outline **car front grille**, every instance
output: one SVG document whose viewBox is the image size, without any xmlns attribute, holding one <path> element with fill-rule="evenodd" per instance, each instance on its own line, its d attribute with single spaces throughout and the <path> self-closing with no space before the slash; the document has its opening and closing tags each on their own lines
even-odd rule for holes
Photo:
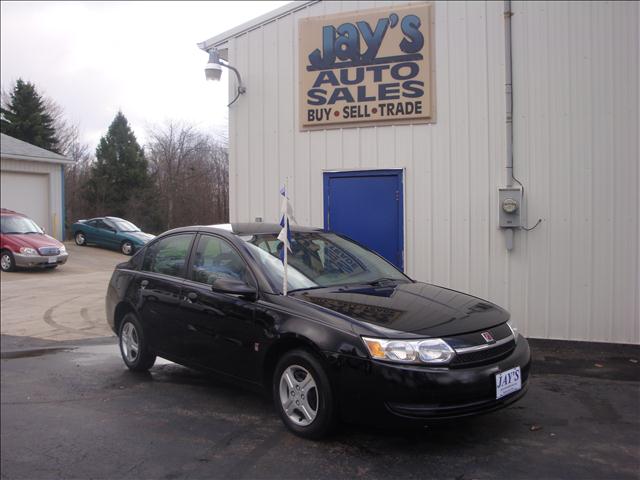
<svg viewBox="0 0 640 480">
<path fill-rule="evenodd" d="M 61 250 L 57 247 L 42 247 L 38 249 L 38 250 L 41 255 L 46 255 L 44 256 L 53 255 L 59 255 L 60 251 Z"/>
<path fill-rule="evenodd" d="M 481 350 L 470 352 L 456 354 L 456 355 L 450 365 L 455 368 L 455 367 L 468 366 L 474 364 L 484 364 L 499 360 L 510 354 L 514 349 L 516 344 L 515 340 L 512 339 L 505 343 Z"/>
</svg>

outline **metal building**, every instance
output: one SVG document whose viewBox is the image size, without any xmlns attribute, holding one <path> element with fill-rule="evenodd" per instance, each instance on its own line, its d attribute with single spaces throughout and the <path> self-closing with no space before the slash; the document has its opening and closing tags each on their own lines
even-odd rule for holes
<svg viewBox="0 0 640 480">
<path fill-rule="evenodd" d="M 640 197 L 639 108 L 640 10 L 638 2 L 425 2 L 311 1 L 294 3 L 200 43 L 200 49 L 216 52 L 240 73 L 246 92 L 238 94 L 235 76 L 230 77 L 230 109 L 230 215 L 232 221 L 277 220 L 279 212 L 278 188 L 286 180 L 298 223 L 355 232 L 359 239 L 382 251 L 413 278 L 468 292 L 508 307 L 517 326 L 528 336 L 541 338 L 640 343 Z M 513 178 L 508 172 L 510 138 L 513 142 Z M 513 136 L 505 123 L 513 100 Z M 510 77 L 513 95 L 508 96 Z"/>
<path fill-rule="evenodd" d="M 64 237 L 64 165 L 73 163 L 73 161 L 63 156 L 1 133 L 0 151 L 1 207 L 16 211 L 30 217 L 50 235 L 61 241 Z"/>
</svg>

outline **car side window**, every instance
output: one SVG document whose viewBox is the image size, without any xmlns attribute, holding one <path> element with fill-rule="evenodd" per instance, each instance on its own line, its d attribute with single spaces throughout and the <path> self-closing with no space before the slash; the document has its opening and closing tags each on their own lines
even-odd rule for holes
<svg viewBox="0 0 640 480">
<path fill-rule="evenodd" d="M 186 262 L 190 247 L 194 234 L 179 234 L 163 238 L 147 247 L 141 270 L 145 271 L 180 277 L 184 276 L 185 272 Z"/>
<path fill-rule="evenodd" d="M 117 231 L 116 225 L 107 220 L 105 220 L 103 221 L 104 227 L 101 227 L 110 230 Z"/>
<path fill-rule="evenodd" d="M 193 256 L 190 279 L 200 283 L 213 285 L 216 280 L 221 278 L 240 281 L 255 287 L 252 275 L 247 266 L 237 251 L 226 241 L 218 237 L 207 235 L 201 235 L 198 241 L 197 247 Z"/>
<path fill-rule="evenodd" d="M 94 229 L 97 225 L 97 221 L 95 220 L 91 220 L 85 223 L 91 227 L 94 227 Z"/>
<path fill-rule="evenodd" d="M 102 220 L 95 220 L 94 224 L 92 226 L 96 228 L 103 229 L 109 229 L 110 227 Z"/>
</svg>

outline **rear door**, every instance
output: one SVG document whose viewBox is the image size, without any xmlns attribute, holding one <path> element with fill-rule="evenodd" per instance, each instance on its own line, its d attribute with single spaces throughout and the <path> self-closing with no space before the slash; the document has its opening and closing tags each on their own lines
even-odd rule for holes
<svg viewBox="0 0 640 480">
<path fill-rule="evenodd" d="M 145 334 L 153 349 L 169 357 L 183 359 L 187 357 L 187 350 L 183 342 L 183 333 L 180 327 L 178 308 L 180 304 L 183 284 L 192 243 L 195 237 L 195 233 L 181 233 L 162 238 L 147 247 L 140 272 L 136 279 L 138 309 Z"/>
</svg>

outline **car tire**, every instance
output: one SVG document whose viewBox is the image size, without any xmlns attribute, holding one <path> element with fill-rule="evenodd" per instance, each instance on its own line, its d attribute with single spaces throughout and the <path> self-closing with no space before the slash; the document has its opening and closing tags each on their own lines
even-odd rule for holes
<svg viewBox="0 0 640 480">
<path fill-rule="evenodd" d="M 273 396 L 276 407 L 286 427 L 295 434 L 302 437 L 312 439 L 319 439 L 327 435 L 332 429 L 335 423 L 334 406 L 334 400 L 330 381 L 319 359 L 307 350 L 297 349 L 285 353 L 276 366 L 273 379 Z"/>
<path fill-rule="evenodd" d="M 2 271 L 6 272 L 10 272 L 15 270 L 15 261 L 13 256 L 10 251 L 5 250 L 1 252 L 0 257 L 0 266 Z"/>
<path fill-rule="evenodd" d="M 127 313 L 124 317 L 120 325 L 119 334 L 119 346 L 122 358 L 125 364 L 131 371 L 138 372 L 148 371 L 153 365 L 156 359 L 156 355 L 149 350 L 143 330 L 135 314 L 131 313 Z"/>
<path fill-rule="evenodd" d="M 81 246 L 86 246 L 86 237 L 84 233 L 82 232 L 77 232 L 74 234 L 74 238 L 76 245 Z"/>
<path fill-rule="evenodd" d="M 121 245 L 121 252 L 125 255 L 129 256 L 133 255 L 134 251 L 134 247 L 132 242 L 130 241 L 123 241 Z"/>
</svg>

